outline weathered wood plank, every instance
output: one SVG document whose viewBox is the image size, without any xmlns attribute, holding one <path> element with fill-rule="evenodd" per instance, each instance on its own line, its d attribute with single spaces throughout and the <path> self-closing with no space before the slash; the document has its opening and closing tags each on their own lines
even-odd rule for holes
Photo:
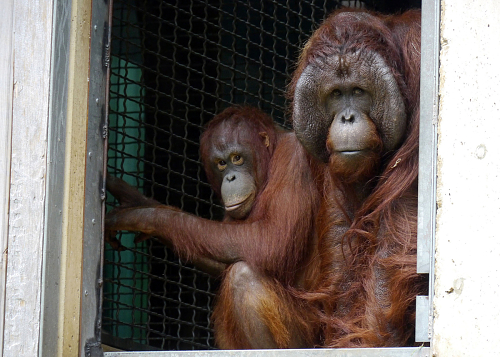
<svg viewBox="0 0 500 357">
<path fill-rule="evenodd" d="M 51 51 L 52 23 L 52 1 L 23 0 L 15 2 L 13 15 L 14 33 L 13 41 L 14 85 L 12 108 L 12 143 L 8 246 L 8 252 L 3 356 L 13 356 L 17 357 L 38 355 L 40 332 L 40 306 L 42 270 L 42 248 L 44 233 L 45 187 L 47 160 L 47 133 Z"/>
<path fill-rule="evenodd" d="M 5 291 L 6 277 L 8 236 L 9 180 L 10 182 L 10 161 L 12 110 L 13 68 L 12 56 L 13 12 L 14 0 L 5 0 L 2 4 L 3 17 L 0 23 L 0 65 L 0 165 L 0 346 L 3 346 L 4 322 Z M 2 350 L 0 347 L 0 357 L 3 355 Z"/>
<path fill-rule="evenodd" d="M 59 326 L 60 345 L 58 355 L 62 357 L 78 357 L 81 348 L 80 333 L 82 286 L 83 236 L 85 199 L 85 176 L 87 145 L 88 87 L 90 52 L 91 0 L 74 0 L 72 4 L 69 57 L 68 97 L 67 125 L 66 138 L 65 182 L 64 186 L 65 198 L 64 211 L 66 226 L 63 227 L 63 262 L 61 275 L 65 277 L 61 302 L 63 306 L 59 313 L 64 315 L 63 324 Z"/>
</svg>

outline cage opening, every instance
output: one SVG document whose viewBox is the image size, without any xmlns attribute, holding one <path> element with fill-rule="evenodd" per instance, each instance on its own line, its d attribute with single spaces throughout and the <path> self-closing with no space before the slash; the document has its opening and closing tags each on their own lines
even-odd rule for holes
<svg viewBox="0 0 500 357">
<path fill-rule="evenodd" d="M 284 93 L 301 48 L 311 34 L 331 11 L 342 5 L 392 12 L 420 6 L 420 1 L 408 1 L 402 5 L 394 1 L 330 1 L 322 0 L 292 1 L 239 1 L 113 0 L 111 76 L 110 80 L 108 174 L 120 177 L 149 197 L 207 219 L 221 219 L 223 211 L 208 184 L 199 160 L 199 137 L 203 127 L 216 113 L 233 104 L 250 104 L 258 107 L 273 117 L 276 122 L 287 127 Z M 155 238 L 135 245 L 133 233 L 121 233 L 118 237 L 126 249 L 118 253 L 106 244 L 104 271 L 103 343 L 126 350 L 182 350 L 215 348 L 210 317 L 218 282 L 205 273 L 182 261 Z M 108 208 L 117 204 L 111 195 L 108 199 Z"/>
</svg>

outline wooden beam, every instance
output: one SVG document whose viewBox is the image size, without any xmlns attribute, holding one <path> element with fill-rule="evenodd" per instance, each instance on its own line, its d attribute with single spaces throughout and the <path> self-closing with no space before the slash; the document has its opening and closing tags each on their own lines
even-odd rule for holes
<svg viewBox="0 0 500 357">
<path fill-rule="evenodd" d="M 47 136 L 50 76 L 53 2 L 49 1 L 24 0 L 15 2 L 13 9 L 13 79 L 12 120 L 12 147 L 10 177 L 10 195 L 7 269 L 3 352 L 4 356 L 36 356 L 39 352 L 42 267 L 42 253 L 44 233 L 45 189 L 47 161 Z"/>
<path fill-rule="evenodd" d="M 54 9 L 54 33 L 52 43 L 54 56 L 52 64 L 49 135 L 49 165 L 47 178 L 46 233 L 44 258 L 43 317 L 41 356 L 80 356 L 80 346 L 82 286 L 83 235 L 85 200 L 85 172 L 87 156 L 88 100 L 89 79 L 91 0 L 79 0 L 67 1 L 57 0 Z"/>
<path fill-rule="evenodd" d="M 9 183 L 10 179 L 11 132 L 12 118 L 13 66 L 13 50 L 12 46 L 13 28 L 13 14 L 14 0 L 7 0 L 2 3 L 3 18 L 0 22 L 0 50 L 0 149 L 0 346 L 3 346 L 4 324 L 5 291 L 7 260 L 8 232 Z M 2 350 L 0 347 L 0 357 L 3 355 Z"/>
<path fill-rule="evenodd" d="M 61 303 L 60 310 L 61 322 L 59 328 L 60 343 L 57 356 L 79 356 L 80 332 L 81 296 L 83 245 L 83 233 L 85 198 L 85 180 L 88 104 L 89 52 L 90 44 L 91 0 L 73 0 L 71 17 L 68 93 L 67 126 L 66 135 L 65 180 L 64 187 L 65 197 L 63 215 L 63 243 L 61 267 Z"/>
</svg>

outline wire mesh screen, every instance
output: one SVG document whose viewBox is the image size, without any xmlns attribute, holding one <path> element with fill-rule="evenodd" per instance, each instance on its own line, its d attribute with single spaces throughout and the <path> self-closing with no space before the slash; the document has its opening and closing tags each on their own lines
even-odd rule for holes
<svg viewBox="0 0 500 357">
<path fill-rule="evenodd" d="M 258 0 L 235 1 L 219 0 L 164 1 L 154 0 L 113 0 L 113 10 L 111 76 L 110 81 L 108 174 L 120 177 L 149 197 L 207 219 L 221 219 L 222 211 L 205 178 L 199 159 L 199 137 L 205 123 L 225 108 L 234 104 L 251 104 L 259 107 L 272 116 L 276 122 L 286 125 L 284 91 L 302 45 L 325 16 L 341 4 L 358 7 L 370 5 L 371 1 L 292 0 L 286 1 Z M 209 317 L 218 283 L 208 275 L 181 261 L 155 238 L 135 245 L 133 233 L 122 233 L 119 238 L 126 249 L 118 253 L 106 245 L 104 273 L 103 343 L 127 350 L 174 350 L 215 348 Z M 116 204 L 112 197 L 107 198 L 110 207 Z"/>
</svg>

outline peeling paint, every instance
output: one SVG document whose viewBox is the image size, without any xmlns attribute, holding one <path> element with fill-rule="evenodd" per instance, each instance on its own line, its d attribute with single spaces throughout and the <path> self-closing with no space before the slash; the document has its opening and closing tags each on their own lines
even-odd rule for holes
<svg viewBox="0 0 500 357">
<path fill-rule="evenodd" d="M 482 160 L 486 156 L 487 150 L 485 145 L 483 144 L 479 144 L 481 145 L 478 145 L 475 151 L 475 155 L 478 159 Z"/>
</svg>

